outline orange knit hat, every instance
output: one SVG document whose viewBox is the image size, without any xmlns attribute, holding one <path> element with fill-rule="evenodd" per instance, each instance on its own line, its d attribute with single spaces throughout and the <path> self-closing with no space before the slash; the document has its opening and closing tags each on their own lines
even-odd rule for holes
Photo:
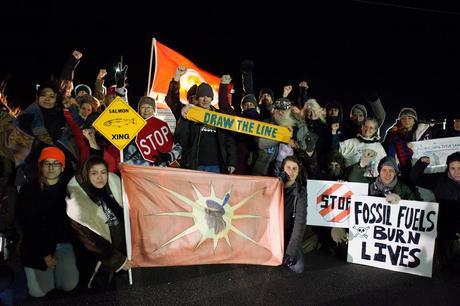
<svg viewBox="0 0 460 306">
<path fill-rule="evenodd" d="M 38 164 L 39 164 L 43 161 L 50 158 L 54 159 L 60 162 L 63 167 L 65 166 L 65 156 L 63 151 L 57 147 L 47 147 L 42 150 L 38 160 Z"/>
</svg>

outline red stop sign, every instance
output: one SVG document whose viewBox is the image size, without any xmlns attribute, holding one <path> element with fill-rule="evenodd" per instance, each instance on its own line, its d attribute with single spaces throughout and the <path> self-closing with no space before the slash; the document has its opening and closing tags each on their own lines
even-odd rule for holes
<svg viewBox="0 0 460 306">
<path fill-rule="evenodd" d="M 149 161 L 154 162 L 159 153 L 168 153 L 171 151 L 173 144 L 173 140 L 172 133 L 167 123 L 159 119 L 152 116 L 146 120 L 147 124 L 143 128 L 138 134 L 135 141 L 138 148 L 144 159 Z"/>
</svg>

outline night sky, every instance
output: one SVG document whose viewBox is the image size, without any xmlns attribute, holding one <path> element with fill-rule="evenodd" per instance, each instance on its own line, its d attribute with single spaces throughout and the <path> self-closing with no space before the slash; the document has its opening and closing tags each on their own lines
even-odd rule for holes
<svg viewBox="0 0 460 306">
<path fill-rule="evenodd" d="M 3 15 L 7 16 L 0 30 L 2 41 L 0 49 L 0 80 L 9 75 L 11 85 L 10 96 L 18 103 L 27 104 L 32 101 L 35 83 L 49 78 L 53 73 L 55 77 L 74 48 L 82 51 L 84 55 L 76 71 L 75 84 L 83 82 L 92 86 L 99 68 L 113 69 L 121 54 L 129 66 L 128 77 L 131 102 L 136 101 L 146 90 L 151 39 L 153 37 L 192 60 L 196 65 L 217 75 L 232 74 L 237 91 L 240 87 L 239 64 L 244 59 L 252 59 L 255 63 L 254 77 L 256 90 L 265 87 L 273 88 L 277 97 L 281 95 L 283 85 L 292 84 L 296 94 L 299 81 L 307 80 L 310 87 L 309 94 L 324 105 L 332 101 L 340 101 L 347 111 L 354 103 L 365 103 L 364 95 L 377 90 L 391 119 L 395 117 L 402 106 L 415 106 L 420 118 L 441 118 L 454 112 L 459 114 L 460 88 L 460 11 L 425 1 L 391 1 L 391 7 L 378 2 L 358 1 L 322 2 L 321 6 L 305 3 L 306 8 L 284 1 L 276 6 L 245 8 L 242 3 L 231 2 L 220 4 L 224 8 L 191 6 L 183 7 L 177 2 L 167 1 L 171 7 L 158 8 L 151 5 L 99 6 L 75 2 L 73 7 L 63 7 L 60 1 L 50 1 L 46 4 L 27 4 L 20 1 L 9 5 Z M 419 9 L 395 6 L 411 6 Z"/>
</svg>

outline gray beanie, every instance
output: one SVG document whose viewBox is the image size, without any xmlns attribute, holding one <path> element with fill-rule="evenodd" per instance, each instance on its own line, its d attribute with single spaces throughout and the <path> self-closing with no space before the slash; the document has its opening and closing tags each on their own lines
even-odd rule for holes
<svg viewBox="0 0 460 306">
<path fill-rule="evenodd" d="M 367 117 L 367 111 L 365 106 L 361 104 L 356 104 L 354 105 L 353 105 L 350 112 L 350 116 L 354 115 L 355 113 L 359 111 L 363 113 L 364 117 Z"/>
<path fill-rule="evenodd" d="M 394 158 L 386 156 L 381 159 L 378 165 L 378 172 L 380 173 L 381 170 L 383 166 L 389 166 L 395 169 L 396 173 L 399 173 L 399 169 Z"/>
</svg>

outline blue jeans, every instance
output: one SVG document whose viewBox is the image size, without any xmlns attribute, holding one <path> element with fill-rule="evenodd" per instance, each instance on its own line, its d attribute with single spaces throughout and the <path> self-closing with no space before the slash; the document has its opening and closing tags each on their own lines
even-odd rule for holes
<svg viewBox="0 0 460 306">
<path fill-rule="evenodd" d="M 54 256 L 55 256 L 58 264 L 53 268 L 49 268 L 45 271 L 43 271 L 27 267 L 24 268 L 26 274 L 29 291 L 29 294 L 34 297 L 41 297 L 46 295 L 50 291 L 55 288 L 65 291 L 69 291 L 75 288 L 77 285 L 79 277 L 79 273 L 76 266 L 76 261 L 72 245 L 69 243 L 61 243 L 57 244 Z"/>
<path fill-rule="evenodd" d="M 220 174 L 220 167 L 217 165 L 199 165 L 197 168 L 197 170 L 202 171 L 214 173 L 216 173 Z"/>
</svg>

